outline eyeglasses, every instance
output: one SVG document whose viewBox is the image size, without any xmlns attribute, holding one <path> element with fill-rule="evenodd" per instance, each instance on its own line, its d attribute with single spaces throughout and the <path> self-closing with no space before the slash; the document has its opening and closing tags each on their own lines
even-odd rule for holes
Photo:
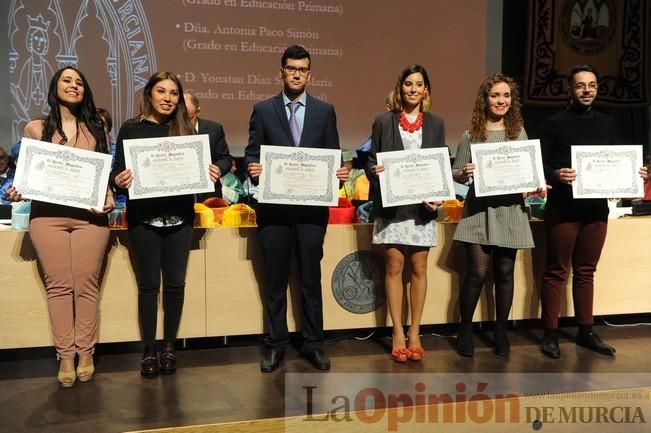
<svg viewBox="0 0 651 433">
<path fill-rule="evenodd" d="M 306 67 L 285 66 L 283 69 L 288 75 L 294 75 L 298 71 L 299 75 L 303 76 L 307 75 L 310 71 L 310 68 Z"/>
<path fill-rule="evenodd" d="M 576 90 L 581 91 L 585 91 L 587 87 L 587 89 L 593 91 L 591 90 L 595 90 L 598 88 L 598 84 L 594 82 L 590 82 L 591 83 L 577 83 L 572 87 Z"/>
</svg>

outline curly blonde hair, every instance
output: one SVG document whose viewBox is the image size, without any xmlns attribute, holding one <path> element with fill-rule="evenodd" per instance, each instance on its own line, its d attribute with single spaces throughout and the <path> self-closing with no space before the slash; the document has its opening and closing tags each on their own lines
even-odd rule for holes
<svg viewBox="0 0 651 433">
<path fill-rule="evenodd" d="M 518 86 L 516 82 L 511 78 L 501 73 L 495 73 L 485 78 L 479 88 L 472 115 L 469 133 L 472 142 L 485 142 L 487 139 L 487 132 L 486 128 L 487 118 L 487 104 L 489 93 L 494 86 L 499 83 L 505 83 L 509 86 L 511 94 L 511 105 L 504 117 L 505 132 L 507 141 L 517 139 L 524 124 L 521 112 L 521 105 Z"/>
</svg>

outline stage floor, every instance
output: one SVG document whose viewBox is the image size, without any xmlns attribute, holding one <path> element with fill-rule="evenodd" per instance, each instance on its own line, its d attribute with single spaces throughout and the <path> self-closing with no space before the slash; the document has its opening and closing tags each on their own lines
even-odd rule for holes
<svg viewBox="0 0 651 433">
<path fill-rule="evenodd" d="M 242 337 L 229 340 L 228 346 L 219 346 L 220 339 L 189 341 L 191 349 L 178 351 L 179 369 L 175 375 L 149 380 L 139 376 L 140 353 L 137 345 L 105 345 L 98 348 L 95 379 L 88 383 L 76 383 L 72 389 L 59 389 L 56 380 L 57 364 L 51 349 L 5 350 L 0 352 L 0 432 L 28 433 L 115 433 L 129 431 L 281 417 L 285 416 L 285 373 L 313 373 L 317 372 L 290 347 L 280 369 L 270 375 L 259 372 L 260 337 Z M 477 350 L 474 358 L 460 358 L 452 348 L 454 338 L 427 333 L 421 338 L 427 353 L 424 362 L 400 365 L 393 362 L 388 354 L 389 338 L 377 334 L 367 340 L 358 340 L 364 333 L 360 331 L 332 334 L 324 349 L 332 359 L 332 373 L 592 373 L 651 373 L 649 354 L 651 343 L 651 327 L 595 327 L 596 331 L 608 342 L 618 348 L 616 357 L 603 356 L 576 346 L 573 340 L 575 328 L 562 328 L 561 342 L 562 358 L 557 360 L 548 359 L 539 352 L 538 342 L 543 331 L 520 326 L 511 333 L 512 352 L 507 359 L 494 356 L 491 345 L 492 333 L 487 328 L 475 335 Z M 425 329 L 450 335 L 451 327 L 429 327 Z"/>
</svg>

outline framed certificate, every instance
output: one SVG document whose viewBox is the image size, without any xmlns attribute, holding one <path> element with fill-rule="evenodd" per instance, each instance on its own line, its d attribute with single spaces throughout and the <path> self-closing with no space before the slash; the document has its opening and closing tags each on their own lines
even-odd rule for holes
<svg viewBox="0 0 651 433">
<path fill-rule="evenodd" d="M 475 165 L 474 180 L 475 193 L 477 197 L 512 194 L 535 191 L 536 189 L 545 187 L 545 179 L 539 140 L 525 140 L 521 141 L 514 141 L 490 143 L 479 143 L 471 145 L 471 158 Z"/>
<path fill-rule="evenodd" d="M 341 165 L 341 150 L 336 149 L 308 148 L 261 145 L 260 162 L 263 167 L 259 181 L 258 201 L 262 203 L 285 204 L 295 204 L 315 206 L 338 206 L 338 189 L 339 182 L 336 176 L 336 171 Z"/>
<path fill-rule="evenodd" d="M 644 197 L 643 179 L 639 176 L 639 170 L 643 165 L 642 145 L 582 145 L 580 146 L 571 146 L 571 163 L 577 174 L 576 181 L 571 184 L 574 198 L 625 198 Z"/>
<path fill-rule="evenodd" d="M 21 142 L 21 149 L 14 180 L 14 185 L 20 194 L 25 198 L 84 209 L 102 209 L 105 203 L 108 181 L 112 159 L 111 155 L 67 146 L 23 138 Z"/>
<path fill-rule="evenodd" d="M 129 199 L 138 199 L 189 194 L 214 191 L 214 185 L 209 175 L 210 154 L 209 135 L 193 135 L 189 136 L 176 136 L 153 138 L 124 140 L 125 167 L 133 171 L 134 180 L 129 190 Z"/>
<path fill-rule="evenodd" d="M 425 200 L 429 202 L 451 199 L 455 197 L 450 161 L 447 147 L 394 151 L 377 153 L 377 160 L 379 164 L 384 166 L 384 171 L 379 174 L 380 189 L 382 194 L 382 203 L 384 207 L 389 207 L 412 204 L 418 204 Z"/>
</svg>

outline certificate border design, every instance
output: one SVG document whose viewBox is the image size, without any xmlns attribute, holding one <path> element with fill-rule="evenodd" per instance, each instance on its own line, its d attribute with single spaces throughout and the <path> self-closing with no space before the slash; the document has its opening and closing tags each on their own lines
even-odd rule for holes
<svg viewBox="0 0 651 433">
<path fill-rule="evenodd" d="M 50 195 L 51 198 L 61 203 L 78 203 L 86 205 L 91 208 L 98 204 L 92 198 L 99 198 L 99 180 L 98 175 L 104 171 L 105 167 L 105 161 L 88 157 L 81 157 L 68 150 L 62 145 L 63 149 L 57 150 L 51 150 L 35 146 L 25 146 L 24 156 L 21 151 L 21 157 L 25 158 L 25 168 L 22 185 L 20 185 L 21 194 L 27 197 L 31 196 L 42 196 L 42 192 L 30 186 L 30 171 L 32 166 L 31 161 L 36 155 L 53 156 L 60 160 L 68 162 L 77 162 L 92 165 L 96 167 L 92 194 L 90 197 L 77 197 L 71 198 L 65 195 L 57 193 Z"/>
<path fill-rule="evenodd" d="M 520 146 L 513 146 L 509 145 L 495 149 L 477 149 L 475 152 L 477 158 L 476 165 L 482 167 L 482 159 L 489 155 L 507 155 L 515 153 L 524 153 L 528 154 L 532 167 L 536 168 L 536 156 L 535 142 Z M 486 185 L 483 176 L 479 176 L 479 180 L 475 179 L 476 184 L 475 187 L 477 193 L 485 195 L 501 191 L 507 189 L 521 189 L 525 190 L 529 189 L 534 190 L 538 188 L 544 183 L 541 177 L 542 173 L 535 173 L 538 171 L 534 169 L 534 176 L 532 182 L 522 182 L 517 184 L 501 185 L 493 187 Z"/>
<path fill-rule="evenodd" d="M 400 201 L 413 200 L 421 200 L 428 197 L 440 197 L 449 196 L 450 190 L 453 189 L 447 176 L 442 176 L 443 184 L 440 190 L 433 189 L 429 190 L 425 193 L 420 192 L 411 194 L 396 193 L 391 182 L 391 176 L 386 176 L 385 181 L 386 190 L 385 193 L 387 202 L 392 203 Z M 427 160 L 432 160 L 436 161 L 444 174 L 447 162 L 441 153 L 432 154 L 414 153 L 410 153 L 403 156 L 393 158 L 385 154 L 381 158 L 386 171 L 389 171 L 392 164 L 397 163 L 416 163 Z"/>
<path fill-rule="evenodd" d="M 155 144 L 134 146 L 129 149 L 131 159 L 134 167 L 139 167 L 139 156 L 143 156 L 144 152 L 149 152 L 159 150 L 162 152 L 168 152 L 180 149 L 193 149 L 197 154 L 199 163 L 199 167 L 207 167 L 208 163 L 204 161 L 203 148 L 203 142 L 200 140 L 193 139 L 179 143 L 175 143 L 171 141 L 163 141 Z M 154 193 L 166 193 L 170 195 L 183 195 L 187 193 L 178 193 L 179 189 L 175 187 L 163 186 L 146 187 L 142 185 L 138 176 L 135 176 L 133 186 L 133 193 L 138 196 L 142 196 Z M 184 185 L 183 190 L 204 190 L 208 180 L 208 175 L 207 171 L 199 170 L 199 180 L 194 183 Z M 194 194 L 190 192 L 186 194 Z"/>
<path fill-rule="evenodd" d="M 286 202 L 294 202 L 298 204 L 305 204 L 304 201 L 332 202 L 334 192 L 332 186 L 332 182 L 328 181 L 327 191 L 321 195 L 288 195 L 275 193 L 271 191 L 270 176 L 266 176 L 263 187 L 262 195 L 265 201 L 270 200 L 282 200 Z M 264 166 L 271 168 L 273 159 L 279 157 L 282 159 L 299 162 L 316 161 L 320 162 L 325 161 L 327 165 L 329 173 L 334 173 L 335 168 L 335 159 L 334 155 L 310 155 L 306 152 L 300 151 L 290 155 L 285 153 L 266 150 L 265 155 Z"/>
<path fill-rule="evenodd" d="M 629 186 L 622 188 L 617 188 L 609 189 L 607 194 L 608 196 L 620 194 L 625 195 L 637 196 L 637 182 L 638 176 L 637 169 L 634 165 L 637 158 L 637 152 L 631 149 L 618 151 L 617 149 L 602 149 L 595 151 L 585 150 L 587 151 L 576 150 L 577 169 L 583 166 L 583 161 L 587 158 L 612 158 L 617 156 L 626 156 L 630 157 L 630 173 L 631 177 Z M 577 193 L 580 195 L 599 194 L 603 194 L 603 190 L 597 189 L 584 185 L 582 176 L 577 176 Z"/>
</svg>

